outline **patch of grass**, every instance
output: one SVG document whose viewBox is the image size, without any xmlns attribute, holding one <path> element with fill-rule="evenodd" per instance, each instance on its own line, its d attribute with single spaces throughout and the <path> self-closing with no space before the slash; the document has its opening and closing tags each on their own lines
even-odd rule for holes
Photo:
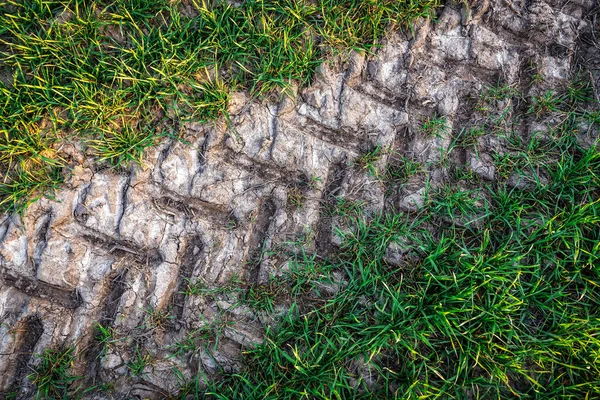
<svg viewBox="0 0 600 400">
<path fill-rule="evenodd" d="M 121 127 L 105 132 L 101 132 L 99 138 L 88 141 L 88 146 L 98 155 L 97 160 L 99 162 L 107 161 L 114 166 L 120 166 L 130 164 L 131 162 L 141 164 L 144 150 L 149 147 L 155 145 L 161 136 L 154 133 L 150 130 L 136 128 L 125 122 Z"/>
<path fill-rule="evenodd" d="M 408 179 L 422 170 L 422 168 L 420 164 L 405 157 L 402 157 L 397 160 L 393 160 L 387 164 L 384 179 L 386 184 L 393 187 L 406 183 Z"/>
<path fill-rule="evenodd" d="M 95 339 L 99 345 L 100 349 L 99 357 L 104 357 L 109 350 L 112 344 L 119 340 L 115 337 L 115 331 L 113 327 L 101 325 L 99 322 L 96 326 L 96 332 Z"/>
<path fill-rule="evenodd" d="M 528 109 L 528 113 L 535 114 L 536 117 L 539 117 L 550 112 L 555 112 L 560 111 L 560 106 L 563 100 L 562 98 L 552 91 L 548 90 L 543 94 L 536 96 L 532 97 L 530 105 Z"/>
<path fill-rule="evenodd" d="M 594 101 L 593 87 L 587 76 L 583 75 L 579 75 L 572 79 L 567 88 L 566 92 L 564 96 L 564 101 L 569 105 L 573 106 L 582 103 L 586 103 Z"/>
<path fill-rule="evenodd" d="M 287 197 L 287 201 L 290 206 L 297 208 L 301 207 L 304 203 L 305 199 L 301 189 L 296 186 L 294 186 L 288 190 Z"/>
<path fill-rule="evenodd" d="M 479 142 L 479 138 L 486 134 L 485 130 L 481 127 L 473 127 L 469 129 L 462 129 L 458 134 L 455 139 L 455 147 L 457 147 L 474 150 L 477 154 L 477 150 Z"/>
<path fill-rule="evenodd" d="M 327 264 L 318 262 L 315 254 L 308 253 L 305 248 L 301 247 L 301 252 L 290 260 L 289 268 L 285 273 L 285 277 L 289 287 L 289 291 L 292 296 L 296 298 L 300 297 L 306 299 L 316 299 L 321 300 L 328 295 L 322 291 L 323 285 L 328 286 L 336 283 L 332 275 L 333 269 Z"/>
<path fill-rule="evenodd" d="M 130 372 L 133 377 L 139 377 L 143 376 L 145 368 L 152 363 L 153 358 L 151 353 L 145 350 L 140 350 L 140 346 L 136 346 L 135 353 L 128 363 L 126 364 Z"/>
<path fill-rule="evenodd" d="M 507 179 L 515 173 L 524 176 L 534 177 L 539 176 L 541 172 L 547 172 L 551 168 L 553 163 L 565 152 L 572 147 L 573 136 L 573 132 L 551 141 L 542 141 L 538 136 L 534 135 L 527 141 L 517 134 L 513 132 L 503 135 L 508 152 L 504 154 L 498 154 L 494 155 L 496 169 L 499 176 L 502 180 Z"/>
<path fill-rule="evenodd" d="M 538 73 L 534 73 L 531 77 L 530 83 L 533 85 L 539 84 L 544 82 L 546 78 L 545 77 L 543 74 Z"/>
<path fill-rule="evenodd" d="M 365 205 L 364 202 L 358 201 L 353 201 L 340 197 L 331 205 L 327 205 L 326 210 L 325 210 L 328 216 L 335 216 L 348 217 L 362 213 Z"/>
<path fill-rule="evenodd" d="M 519 95 L 518 90 L 514 87 L 510 85 L 503 85 L 499 84 L 494 86 L 489 87 L 487 91 L 482 95 L 482 98 L 488 101 L 493 100 L 497 101 L 510 99 L 514 97 Z"/>
<path fill-rule="evenodd" d="M 144 325 L 149 328 L 164 329 L 170 321 L 176 317 L 171 313 L 171 308 L 166 308 L 156 309 L 149 306 L 145 310 L 147 315 L 144 321 Z"/>
<path fill-rule="evenodd" d="M 80 398 L 84 393 L 94 389 L 84 390 L 80 387 L 73 385 L 78 381 L 82 379 L 82 377 L 71 375 L 70 371 L 75 355 L 75 348 L 71 347 L 63 350 L 49 349 L 38 355 L 40 361 L 38 366 L 34 370 L 28 377 L 28 378 L 36 388 L 35 399 L 71 399 Z"/>
<path fill-rule="evenodd" d="M 589 111 L 584 113 L 584 117 L 587 122 L 591 124 L 594 124 L 600 127 L 600 110 L 595 110 L 597 111 Z"/>
<path fill-rule="evenodd" d="M 367 220 L 359 209 L 345 213 L 355 228 L 338 233 L 345 238 L 339 253 L 327 260 L 302 253 L 288 275 L 295 301 L 276 329 L 268 330 L 266 341 L 245 353 L 244 368 L 236 374 L 224 374 L 223 379 L 211 382 L 204 393 L 215 399 L 382 398 L 594 398 L 600 396 L 600 313 L 600 154 L 596 148 L 580 148 L 570 134 L 562 139 L 546 144 L 511 139 L 514 152 L 520 151 L 533 164 L 535 152 L 542 151 L 549 183 L 521 190 L 500 183 L 475 190 L 458 189 L 450 186 L 434 192 L 425 212 L 415 216 L 389 213 Z M 419 258 L 409 270 L 392 266 L 385 261 L 387 245 L 407 238 Z M 334 271 L 344 277 L 335 292 L 307 301 L 321 285 L 330 285 Z M 440 225 L 432 216 L 441 216 L 450 222 L 482 213 L 486 216 L 465 230 L 453 222 Z"/>
<path fill-rule="evenodd" d="M 487 112 L 491 111 L 497 103 L 519 97 L 520 95 L 519 91 L 514 87 L 510 85 L 502 84 L 499 81 L 498 84 L 486 88 L 479 96 L 477 102 L 476 109 L 481 112 Z"/>
<path fill-rule="evenodd" d="M 386 150 L 379 143 L 375 147 L 359 156 L 354 162 L 354 164 L 358 169 L 365 170 L 371 175 L 377 177 L 378 173 L 377 169 L 375 165 L 381 158 L 382 156 L 386 154 Z"/>
<path fill-rule="evenodd" d="M 453 224 L 460 223 L 461 225 L 468 226 L 489 216 L 489 211 L 487 206 L 487 202 L 478 190 L 461 189 L 460 187 L 449 185 L 443 187 L 434 191 L 429 208 L 430 212 L 445 219 Z"/>
<path fill-rule="evenodd" d="M 28 203 L 57 185 L 66 171 L 60 171 L 69 156 L 60 149 L 69 141 L 81 141 L 98 162 L 105 161 L 117 166 L 141 162 L 144 150 L 162 137 L 161 122 L 167 119 L 207 122 L 226 116 L 231 92 L 245 89 L 255 96 L 269 98 L 292 93 L 292 87 L 306 85 L 325 57 L 354 50 L 372 51 L 388 29 L 408 27 L 416 18 L 430 18 L 441 5 L 440 0 L 401 2 L 385 0 L 252 0 L 235 7 L 226 1 L 126 0 L 81 2 L 73 0 L 27 0 L 0 2 L 0 68 L 9 78 L 0 82 L 0 171 L 4 177 L 0 187 L 0 210 L 22 210 Z M 48 168 L 57 169 L 52 174 L 42 173 Z"/>
<path fill-rule="evenodd" d="M 441 137 L 446 133 L 448 129 L 447 120 L 445 116 L 437 116 L 433 117 L 428 117 L 424 120 L 422 125 L 421 130 L 426 136 L 437 137 Z"/>
<path fill-rule="evenodd" d="M 465 165 L 451 165 L 449 172 L 454 181 L 459 182 L 463 182 L 471 186 L 481 186 L 482 178 L 473 171 L 469 166 Z"/>
<path fill-rule="evenodd" d="M 261 312 L 273 313 L 275 309 L 275 305 L 278 299 L 284 296 L 287 291 L 283 283 L 272 277 L 267 284 L 258 284 L 250 285 L 244 293 L 241 299 L 241 303 L 246 305 L 252 309 Z"/>
<path fill-rule="evenodd" d="M 220 339 L 223 335 L 225 329 L 229 327 L 233 326 L 233 322 L 220 318 L 211 322 L 207 322 L 201 327 L 190 332 L 181 340 L 176 341 L 174 345 L 170 346 L 168 350 L 172 351 L 174 356 L 181 357 L 188 357 L 191 355 L 203 350 L 210 350 L 211 346 L 214 350 L 218 347 Z"/>
<path fill-rule="evenodd" d="M 26 207 L 45 195 L 51 198 L 52 192 L 58 188 L 63 179 L 60 167 L 47 167 L 36 170 L 21 170 L 19 167 L 16 172 L 6 174 L 2 183 L 0 183 L 0 209 L 7 212 L 20 212 L 24 211 Z"/>
</svg>

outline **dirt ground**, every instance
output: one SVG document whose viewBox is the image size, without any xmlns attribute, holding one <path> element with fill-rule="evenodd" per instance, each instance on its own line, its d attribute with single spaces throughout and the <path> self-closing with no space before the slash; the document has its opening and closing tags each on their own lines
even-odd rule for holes
<svg viewBox="0 0 600 400">
<path fill-rule="evenodd" d="M 207 287 L 222 287 L 235 276 L 249 283 L 265 283 L 285 267 L 287 259 L 274 249 L 290 248 L 289 242 L 303 240 L 309 250 L 325 256 L 339 244 L 335 231 L 340 222 L 322 207 L 335 198 L 364 202 L 367 212 L 390 210 L 414 212 L 425 202 L 426 186 L 455 185 L 447 163 L 441 161 L 452 141 L 463 129 L 478 126 L 483 117 L 476 100 L 485 87 L 508 85 L 529 98 L 569 84 L 573 71 L 584 70 L 600 93 L 600 46 L 598 40 L 598 3 L 592 0 L 535 1 L 478 0 L 469 7 L 449 1 L 436 22 L 422 21 L 412 32 L 392 34 L 376 55 L 353 54 L 347 59 L 325 63 L 311 86 L 275 104 L 248 99 L 244 93 L 237 93 L 231 107 L 231 124 L 204 125 L 174 121 L 168 127 L 186 141 L 168 140 L 146 153 L 143 166 L 125 171 L 101 169 L 94 165 L 77 166 L 54 200 L 40 199 L 22 215 L 0 216 L 0 393 L 23 385 L 22 399 L 34 391 L 26 377 L 38 360 L 31 355 L 49 348 L 76 346 L 75 374 L 87 376 L 91 382 L 113 382 L 116 388 L 109 398 L 159 398 L 177 389 L 176 367 L 186 378 L 202 372 L 210 377 L 221 368 L 232 370 L 239 366 L 240 349 L 261 341 L 269 319 L 243 308 L 226 313 L 231 322 L 214 353 L 173 358 L 172 344 L 213 321 L 227 307 L 226 300 L 189 294 L 188 285 L 201 282 Z M 499 179 L 493 156 L 508 152 L 503 142 L 491 134 L 478 137 L 473 149 L 451 153 L 452 165 L 463 165 L 486 182 Z M 403 157 L 419 163 L 425 169 L 400 188 L 396 183 L 380 179 L 388 165 L 398 164 Z M 117 340 L 102 358 L 95 335 L 97 323 L 112 329 Z M 524 118 L 511 128 L 524 138 L 544 129 L 545 124 Z M 152 354 L 152 362 L 135 378 L 126 365 L 139 354 Z M 448 129 L 430 136 L 422 128 L 427 118 L 445 117 Z M 378 147 L 385 150 L 365 169 L 356 160 Z M 597 128 L 582 129 L 580 143 L 590 145 L 598 135 Z M 521 113 L 522 103 L 502 105 L 509 114 Z M 523 179 L 514 178 L 512 185 L 527 185 Z"/>
</svg>

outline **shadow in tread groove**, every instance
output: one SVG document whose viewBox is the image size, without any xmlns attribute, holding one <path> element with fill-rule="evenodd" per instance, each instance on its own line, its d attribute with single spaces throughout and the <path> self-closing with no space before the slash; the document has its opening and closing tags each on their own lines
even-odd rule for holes
<svg viewBox="0 0 600 400">
<path fill-rule="evenodd" d="M 272 198 L 266 198 L 262 203 L 254 225 L 252 235 L 249 242 L 248 249 L 248 256 L 245 263 L 246 273 L 246 277 L 249 283 L 257 283 L 262 278 L 260 269 L 263 254 L 266 249 L 265 246 L 265 242 L 267 238 L 270 225 L 277 209 L 276 205 Z"/>
<path fill-rule="evenodd" d="M 129 270 L 125 267 L 109 278 L 108 293 L 105 299 L 103 308 L 100 319 L 98 322 L 102 327 L 107 328 L 111 327 L 116 318 L 120 301 L 127 288 L 126 278 Z M 97 377 L 101 367 L 101 359 L 100 355 L 102 351 L 101 345 L 96 338 L 99 327 L 94 328 L 94 336 L 91 341 L 89 348 L 86 355 L 87 359 L 87 378 L 94 379 Z"/>
<path fill-rule="evenodd" d="M 332 166 L 329 172 L 323 193 L 320 219 L 317 227 L 316 246 L 317 255 L 324 256 L 328 255 L 331 249 L 332 219 L 328 214 L 327 208 L 335 206 L 337 200 L 336 195 L 340 188 L 346 175 L 346 170 L 345 161 L 343 160 Z"/>
<path fill-rule="evenodd" d="M 69 289 L 58 287 L 30 277 L 21 276 L 8 269 L 0 267 L 0 284 L 8 285 L 29 296 L 40 298 L 68 309 L 76 309 L 81 305 L 82 300 L 77 289 Z"/>
<path fill-rule="evenodd" d="M 180 330 L 180 321 L 182 320 L 185 303 L 187 297 L 186 290 L 186 286 L 191 278 L 197 263 L 204 251 L 204 244 L 199 236 L 194 236 L 189 241 L 186 246 L 181 262 L 179 270 L 178 282 L 172 297 L 172 313 L 175 317 L 175 320 L 168 325 L 171 330 Z"/>
<path fill-rule="evenodd" d="M 18 322 L 15 330 L 16 334 L 15 340 L 18 344 L 18 355 L 15 362 L 14 374 L 8 387 L 10 388 L 7 392 L 9 393 L 17 391 L 21 388 L 21 382 L 31 371 L 29 364 L 33 354 L 33 351 L 44 331 L 42 320 L 37 315 L 27 316 L 24 320 Z M 7 393 L 0 392 L 0 398 L 4 398 Z"/>
</svg>

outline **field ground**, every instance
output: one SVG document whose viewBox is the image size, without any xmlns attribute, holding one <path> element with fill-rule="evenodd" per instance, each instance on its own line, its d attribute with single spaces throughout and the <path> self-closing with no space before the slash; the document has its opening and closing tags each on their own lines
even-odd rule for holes
<svg viewBox="0 0 600 400">
<path fill-rule="evenodd" d="M 531 35 L 527 26 L 518 32 L 516 11 L 497 2 L 385 1 L 247 1 L 238 6 L 191 1 L 32 1 L 25 4 L 0 0 L 0 172 L 0 205 L 9 215 L 0 226 L 0 341 L 0 376 L 0 397 L 16 399 L 104 399 L 139 398 L 184 399 L 591 399 L 600 397 L 600 58 L 598 4 L 549 2 L 539 9 L 523 7 L 520 13 L 558 21 L 586 21 L 570 40 L 563 25 Z M 462 47 L 443 41 L 460 36 L 469 42 Z M 414 43 L 425 43 L 423 53 L 409 53 Z M 393 30 L 406 30 L 406 41 L 392 37 Z"/>
</svg>

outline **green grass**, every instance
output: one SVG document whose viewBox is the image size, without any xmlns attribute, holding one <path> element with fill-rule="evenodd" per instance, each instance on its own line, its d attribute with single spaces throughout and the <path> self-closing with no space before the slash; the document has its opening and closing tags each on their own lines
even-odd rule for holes
<svg viewBox="0 0 600 400">
<path fill-rule="evenodd" d="M 275 328 L 268 329 L 264 343 L 244 352 L 244 368 L 237 373 L 225 373 L 198 393 L 209 398 L 228 399 L 413 399 L 488 399 L 492 398 L 575 399 L 600 397 L 600 155 L 598 143 L 586 149 L 578 144 L 579 125 L 598 112 L 576 80 L 567 89 L 542 98 L 558 99 L 553 106 L 543 105 L 538 98 L 530 99 L 527 111 L 534 118 L 542 118 L 549 110 L 562 117 L 543 137 L 536 133 L 527 138 L 501 129 L 494 114 L 481 127 L 460 130 L 450 145 L 448 156 L 457 148 L 477 149 L 478 138 L 488 135 L 490 126 L 508 151 L 495 157 L 498 181 L 487 184 L 446 156 L 454 180 L 430 190 L 426 205 L 418 214 L 387 213 L 368 217 L 359 205 L 340 199 L 327 213 L 341 216 L 352 229 L 338 232 L 344 239 L 340 251 L 326 260 L 304 251 L 295 257 L 281 283 L 293 301 Z M 404 159 L 389 166 L 384 178 L 388 185 L 401 185 L 407 177 L 419 171 L 419 166 Z M 389 265 L 386 248 L 394 241 L 411 249 L 400 265 Z M 488 104 L 521 95 L 508 86 L 486 92 Z M 528 179 L 528 185 L 514 188 L 509 179 L 515 174 Z M 522 119 L 504 109 L 500 112 L 509 124 Z M 370 162 L 375 151 L 361 156 Z"/>
<path fill-rule="evenodd" d="M 426 136 L 439 137 L 443 136 L 448 130 L 447 120 L 445 116 L 434 116 L 425 118 L 422 124 L 421 130 Z"/>
<path fill-rule="evenodd" d="M 351 229 L 338 233 L 344 238 L 340 250 L 325 260 L 299 245 L 285 274 L 262 285 L 251 285 L 239 280 L 214 288 L 188 280 L 186 295 L 225 299 L 232 307 L 245 306 L 257 314 L 277 314 L 278 324 L 268 328 L 265 342 L 243 352 L 244 367 L 236 373 L 224 371 L 205 388 L 206 377 L 197 376 L 187 383 L 180 373 L 181 391 L 173 398 L 264 399 L 495 399 L 499 398 L 582 399 L 600 397 L 600 156 L 597 145 L 582 149 L 576 139 L 581 123 L 600 125 L 597 106 L 586 105 L 594 95 L 589 83 L 577 77 L 569 86 L 526 99 L 511 86 L 495 85 L 481 95 L 475 108 L 483 113 L 500 108 L 481 126 L 457 132 L 442 162 L 453 170 L 451 181 L 431 191 L 423 209 L 419 213 L 365 215 L 362 204 L 342 199 L 327 206 L 326 214 L 340 216 Z M 250 0 L 239 7 L 193 1 L 194 14 L 185 15 L 177 1 L 116 0 L 110 1 L 0 1 L 0 73 L 10 72 L 11 81 L 0 83 L 0 170 L 4 177 L 0 189 L 0 208 L 17 212 L 59 184 L 71 159 L 60 148 L 71 141 L 81 141 L 97 162 L 117 167 L 141 161 L 144 150 L 172 132 L 163 131 L 162 118 L 211 121 L 224 115 L 231 92 L 241 89 L 265 98 L 290 92 L 294 82 L 306 85 L 323 57 L 351 49 L 372 50 L 387 28 L 406 25 L 418 16 L 430 16 L 439 1 Z M 76 353 L 71 349 L 44 351 L 30 377 L 39 399 L 78 398 L 83 392 L 70 371 Z M 477 149 L 480 137 L 497 134 L 507 151 L 494 157 L 498 181 L 486 184 L 452 161 L 454 149 Z M 207 323 L 165 349 L 178 357 L 216 349 L 225 329 L 236 326 L 224 316 Z M 509 99 L 525 102 L 525 117 L 538 120 L 551 114 L 560 120 L 544 136 L 523 137 L 500 124 L 512 117 Z M 405 158 L 390 164 L 380 178 L 390 186 L 401 185 L 425 168 Z M 137 346 L 127 365 L 131 376 L 139 378 L 153 361 L 153 354 Z M 169 311 L 148 309 L 142 329 L 164 328 L 173 317 Z M 377 147 L 357 158 L 355 166 L 376 176 L 375 164 L 386 150 Z M 448 128 L 445 116 L 425 119 L 421 132 L 433 136 L 443 135 Z M 400 265 L 390 265 L 386 249 L 395 242 L 412 249 Z M 97 339 L 104 349 L 117 340 L 111 327 L 98 327 Z M 528 180 L 526 187 L 514 187 L 509 181 L 515 174 Z M 279 310 L 282 296 L 288 311 Z"/>
<path fill-rule="evenodd" d="M 81 383 L 82 377 L 71 375 L 70 369 L 75 358 L 75 347 L 71 347 L 64 349 L 48 349 L 38 356 L 39 360 L 39 364 L 27 378 L 36 386 L 35 400 L 44 400 L 48 399 L 61 400 L 81 399 L 88 392 L 102 389 L 102 387 L 90 387 L 85 390 Z"/>
<path fill-rule="evenodd" d="M 241 399 L 458 398 L 594 398 L 600 395 L 600 155 L 596 148 L 582 149 L 567 137 L 556 146 L 562 157 L 549 168 L 552 183 L 529 190 L 511 189 L 505 185 L 490 185 L 484 189 L 488 200 L 478 206 L 475 192 L 450 187 L 434 196 L 427 211 L 415 217 L 401 214 L 378 215 L 367 223 L 361 213 L 355 214 L 353 233 L 344 233 L 344 243 L 338 256 L 326 261 L 305 255 L 296 261 L 287 279 L 298 299 L 276 329 L 269 331 L 265 343 L 246 352 L 244 370 L 211 384 L 206 392 L 220 399 Z M 388 244 L 407 239 L 420 255 L 418 262 L 399 266 L 387 265 L 385 255 Z M 344 274 L 346 285 L 332 297 L 314 292 L 320 283 L 332 282 L 332 270 Z M 459 216 L 477 212 L 482 225 L 461 227 L 452 222 Z M 435 222 L 434 216 L 441 216 L 443 222 Z M 360 375 L 358 365 L 368 372 Z"/>
<path fill-rule="evenodd" d="M 105 326 L 99 323 L 97 323 L 95 327 L 95 334 L 94 339 L 98 344 L 99 348 L 99 352 L 98 357 L 103 358 L 108 352 L 113 344 L 120 340 L 116 338 L 116 333 L 114 328 L 109 325 Z"/>
<path fill-rule="evenodd" d="M 140 346 L 136 346 L 135 353 L 131 359 L 126 364 L 132 377 L 142 377 L 147 366 L 151 364 L 153 359 L 152 354 L 148 351 L 144 350 L 140 350 Z"/>
<path fill-rule="evenodd" d="M 0 78 L 0 129 L 0 171 L 4 178 L 0 185 L 0 211 L 21 211 L 34 199 L 53 190 L 66 172 L 71 160 L 61 149 L 69 142 L 80 141 L 96 163 L 118 166 L 141 162 L 143 151 L 169 132 L 164 130 L 163 119 L 188 120 L 205 123 L 225 116 L 231 92 L 245 89 L 254 96 L 270 98 L 291 93 L 295 84 L 302 86 L 310 81 L 318 65 L 328 56 L 354 50 L 369 51 L 377 46 L 387 29 L 409 26 L 417 17 L 432 17 L 441 0 L 423 0 L 404 2 L 388 0 L 250 0 L 237 7 L 224 1 L 134 0 L 92 1 L 70 0 L 0 0 Z"/>
<path fill-rule="evenodd" d="M 371 175 L 377 177 L 378 173 L 377 169 L 375 165 L 387 152 L 388 151 L 379 144 L 373 148 L 359 156 L 354 162 L 355 167 L 358 169 L 367 171 Z"/>
<path fill-rule="evenodd" d="M 391 159 L 388 163 L 386 167 L 383 179 L 387 186 L 397 187 L 407 182 L 414 175 L 422 171 L 422 168 L 420 164 L 405 157 L 401 157 L 397 159 Z"/>
</svg>

